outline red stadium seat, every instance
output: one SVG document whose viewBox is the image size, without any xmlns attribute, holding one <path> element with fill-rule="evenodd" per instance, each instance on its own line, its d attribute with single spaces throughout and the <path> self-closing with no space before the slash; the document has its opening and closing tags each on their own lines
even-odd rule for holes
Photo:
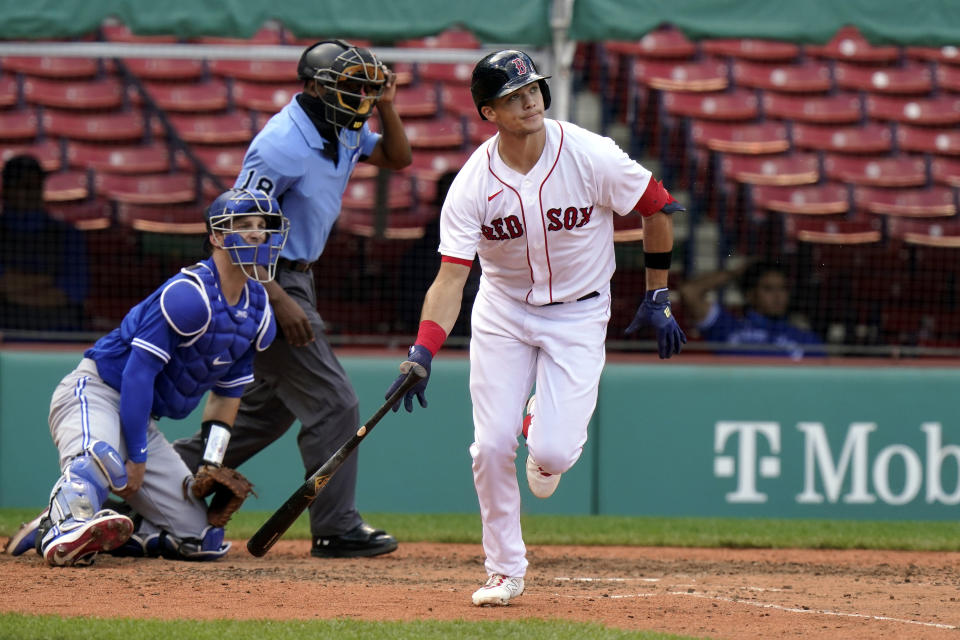
<svg viewBox="0 0 960 640">
<path fill-rule="evenodd" d="M 769 117 L 815 124 L 858 124 L 863 118 L 863 109 L 860 95 L 852 93 L 841 93 L 825 96 L 798 96 L 764 92 L 762 99 L 763 113 Z"/>
<path fill-rule="evenodd" d="M 462 118 L 458 117 L 443 117 L 427 121 L 411 121 L 403 123 L 405 131 L 412 148 L 419 149 L 462 148 L 466 141 Z"/>
<path fill-rule="evenodd" d="M 780 156 L 748 156 L 728 154 L 723 155 L 720 163 L 722 175 L 727 179 L 746 184 L 767 185 L 794 185 L 813 184 L 819 181 L 819 164 L 816 154 L 808 153 L 792 153 Z"/>
<path fill-rule="evenodd" d="M 92 169 L 99 172 L 132 174 L 143 173 L 160 173 L 169 170 L 171 161 L 170 152 L 166 145 L 158 143 L 132 146 L 128 145 L 120 146 L 72 142 L 67 145 L 67 159 L 71 166 L 86 169 Z"/>
<path fill-rule="evenodd" d="M 398 89 L 394 105 L 401 118 L 429 118 L 435 116 L 439 111 L 439 85 L 429 83 Z"/>
<path fill-rule="evenodd" d="M 204 82 L 188 83 L 144 82 L 145 88 L 158 107 L 169 112 L 211 112 L 225 110 L 229 104 L 228 90 L 225 82 L 221 79 L 213 79 Z M 135 100 L 139 100 L 139 94 L 135 94 Z"/>
<path fill-rule="evenodd" d="M 77 171 L 67 170 L 49 174 L 46 178 L 44 185 L 44 201 L 49 202 L 60 202 L 82 200 L 90 196 L 88 174 L 84 171 Z"/>
<path fill-rule="evenodd" d="M 720 56 L 766 63 L 777 62 L 789 62 L 795 60 L 801 51 L 798 44 L 780 41 L 746 38 L 734 38 L 730 39 L 706 39 L 700 41 L 701 50 L 707 55 Z"/>
<path fill-rule="evenodd" d="M 16 78 L 11 75 L 2 75 L 0 78 L 0 108 L 7 108 L 12 107 L 18 104 L 20 100 L 20 89 Z"/>
<path fill-rule="evenodd" d="M 25 109 L 21 110 L 8 110 L 0 111 L 0 139 L 7 140 L 16 140 L 20 141 L 31 140 L 37 136 L 39 121 L 36 112 L 31 109 Z"/>
<path fill-rule="evenodd" d="M 210 71 L 219 76 L 250 82 L 283 83 L 302 86 L 302 81 L 298 81 L 296 67 L 287 61 L 271 60 L 211 60 L 209 64 Z"/>
<path fill-rule="evenodd" d="M 669 91 L 698 92 L 707 92 L 722 91 L 729 86 L 729 67 L 721 61 L 686 62 L 680 63 L 638 59 L 633 65 L 633 76 L 635 80 L 651 88 Z"/>
<path fill-rule="evenodd" d="M 461 116 L 465 116 L 469 119 L 476 119 L 479 115 L 468 87 L 455 86 L 451 86 L 447 84 L 440 84 L 440 102 L 444 115 Z"/>
<path fill-rule="evenodd" d="M 473 64 L 467 63 L 416 63 L 416 74 L 420 82 L 441 82 L 455 86 L 469 87 L 472 76 Z"/>
<path fill-rule="evenodd" d="M 12 157 L 23 154 L 27 154 L 36 158 L 45 172 L 55 172 L 61 169 L 63 165 L 61 146 L 49 138 L 32 144 L 6 144 L 0 145 L 0 163 L 4 163 Z"/>
<path fill-rule="evenodd" d="M 177 204 L 144 204 L 129 202 L 120 202 L 117 207 L 117 218 L 120 223 L 135 230 L 150 233 L 157 233 L 195 235 L 202 236 L 206 230 L 202 212 L 205 205 L 191 200 L 185 200 Z"/>
<path fill-rule="evenodd" d="M 396 43 L 396 47 L 425 48 L 473 49 L 479 49 L 482 43 L 470 32 L 464 29 L 454 28 L 450 28 L 436 35 L 415 39 L 403 40 Z"/>
<path fill-rule="evenodd" d="M 899 125 L 896 131 L 896 141 L 900 149 L 904 151 L 921 152 L 944 155 L 960 155 L 960 131 L 952 127 L 940 128 L 915 127 L 904 125 Z"/>
<path fill-rule="evenodd" d="M 642 216 L 635 213 L 631 213 L 622 216 L 614 214 L 613 218 L 614 226 L 613 239 L 615 243 L 630 242 L 639 242 L 643 240 L 643 229 Z"/>
<path fill-rule="evenodd" d="M 274 114 L 288 104 L 292 98 L 301 88 L 295 83 L 274 83 L 270 84 L 239 81 L 233 83 L 233 99 L 237 106 L 258 111 L 263 113 Z"/>
<path fill-rule="evenodd" d="M 797 241 L 814 244 L 841 245 L 870 244 L 879 243 L 883 237 L 881 221 L 864 219 L 845 220 L 835 219 L 828 216 L 821 217 L 815 216 L 787 216 L 785 220 L 785 229 L 787 236 Z"/>
<path fill-rule="evenodd" d="M 814 56 L 837 60 L 843 60 L 860 63 L 895 63 L 899 58 L 900 52 L 897 46 L 875 46 L 870 44 L 854 26 L 848 26 L 840 28 L 831 40 L 825 45 L 807 45 L 805 49 L 807 53 Z"/>
<path fill-rule="evenodd" d="M 68 223 L 82 231 L 93 231 L 105 229 L 111 226 L 111 206 L 107 200 L 95 199 L 49 203 L 45 206 L 52 217 Z"/>
<path fill-rule="evenodd" d="M 933 247 L 960 248 L 960 219 L 916 219 L 899 217 L 890 219 L 888 223 L 888 233 L 894 238 L 908 244 Z"/>
<path fill-rule="evenodd" d="M 960 96 L 941 95 L 935 98 L 914 99 L 902 97 L 871 95 L 866 98 L 866 108 L 868 116 L 872 119 L 911 123 L 921 125 L 939 126 L 960 124 Z"/>
<path fill-rule="evenodd" d="M 466 121 L 466 131 L 467 139 L 470 145 L 476 146 L 482 143 L 497 133 L 497 127 L 488 121 L 484 121 L 477 118 L 476 119 L 468 118 Z"/>
<path fill-rule="evenodd" d="M 667 92 L 663 94 L 662 104 L 667 113 L 674 116 L 689 117 L 704 120 L 737 121 L 754 120 L 758 115 L 758 101 L 755 93 L 751 91 L 734 91 L 727 93 L 699 93 Z"/>
<path fill-rule="evenodd" d="M 910 59 L 948 64 L 960 65 L 960 48 L 953 45 L 946 45 L 942 47 L 930 47 L 908 46 L 905 50 L 906 56 Z"/>
<path fill-rule="evenodd" d="M 156 204 L 193 202 L 198 199 L 196 175 L 191 173 L 168 173 L 160 174 L 128 175 L 100 173 L 95 176 L 95 187 L 98 194 L 118 202 L 134 204 Z"/>
<path fill-rule="evenodd" d="M 835 81 L 838 88 L 865 91 L 870 93 L 887 94 L 927 94 L 933 89 L 933 75 L 928 65 L 916 63 L 912 63 L 901 67 L 866 67 L 855 65 L 838 63 L 834 71 Z"/>
<path fill-rule="evenodd" d="M 58 111 L 45 109 L 42 118 L 44 131 L 48 135 L 59 136 L 76 140 L 108 142 L 119 142 L 138 141 L 142 139 L 146 131 L 144 117 L 138 112 L 91 113 Z"/>
<path fill-rule="evenodd" d="M 462 151 L 414 151 L 411 165 L 407 170 L 419 179 L 435 182 L 445 173 L 452 171 L 458 171 L 465 163 L 471 154 L 472 150 Z"/>
<path fill-rule="evenodd" d="M 932 157 L 931 162 L 931 177 L 933 182 L 944 185 L 954 187 L 960 187 L 960 159 L 940 157 Z"/>
<path fill-rule="evenodd" d="M 960 92 L 960 66 L 956 66 L 944 64 L 937 64 L 935 76 L 938 89 L 956 92 Z"/>
<path fill-rule="evenodd" d="M 184 141 L 193 144 L 212 144 L 219 145 L 241 143 L 249 143 L 254 134 L 253 124 L 250 117 L 247 113 L 237 111 L 229 113 L 216 115 L 198 114 L 170 114 L 169 121 Z"/>
<path fill-rule="evenodd" d="M 343 209 L 372 211 L 376 206 L 376 199 L 377 187 L 376 180 L 363 180 L 351 179 L 348 184 L 343 196 Z M 392 209 L 410 209 L 416 204 L 412 181 L 409 176 L 393 174 L 390 179 L 387 191 L 387 208 Z"/>
<path fill-rule="evenodd" d="M 824 172 L 826 177 L 832 180 L 863 186 L 896 187 L 907 187 L 922 186 L 927 183 L 926 163 L 923 158 L 914 156 L 866 157 L 834 154 L 827 156 L 824 162 Z"/>
<path fill-rule="evenodd" d="M 690 137 L 696 145 L 715 151 L 745 154 L 757 154 L 780 153 L 786 151 L 791 147 L 786 124 L 772 121 L 744 124 L 693 120 L 690 124 Z"/>
<path fill-rule="evenodd" d="M 679 60 L 692 58 L 697 52 L 696 44 L 684 35 L 681 31 L 668 27 L 649 32 L 637 41 L 610 41 L 603 44 L 609 53 L 616 55 L 636 56 L 651 59 L 666 59 Z"/>
<path fill-rule="evenodd" d="M 248 148 L 246 144 L 227 146 L 214 146 L 194 145 L 191 150 L 212 174 L 227 179 L 232 183 L 239 174 L 245 154 Z"/>
<path fill-rule="evenodd" d="M 132 30 L 126 25 L 117 21 L 108 20 L 101 25 L 100 29 L 103 39 L 110 42 L 145 43 L 161 44 L 174 43 L 178 41 L 175 36 L 167 35 L 144 35 L 134 34 Z"/>
<path fill-rule="evenodd" d="M 97 59 L 93 58 L 36 57 L 22 57 L 10 56 L 2 58 L 2 67 L 9 72 L 17 72 L 29 76 L 69 80 L 76 80 L 92 78 L 101 71 Z"/>
<path fill-rule="evenodd" d="M 179 82 L 200 80 L 205 72 L 205 64 L 202 60 L 180 59 L 133 58 L 123 59 L 123 63 L 132 74 L 141 80 Z"/>
<path fill-rule="evenodd" d="M 780 64 L 774 65 L 742 61 L 738 61 L 733 64 L 732 73 L 735 85 L 785 93 L 801 93 L 806 94 L 827 92 L 834 88 L 829 66 L 824 62 L 811 61 L 801 64 Z"/>
<path fill-rule="evenodd" d="M 95 80 L 78 80 L 68 81 L 39 78 L 27 78 L 23 84 L 24 99 L 29 103 L 56 108 L 81 110 L 86 109 L 108 110 L 120 107 L 123 103 L 123 86 L 115 77 L 106 77 Z"/>
<path fill-rule="evenodd" d="M 902 189 L 859 187 L 854 190 L 854 201 L 857 207 L 875 214 L 908 217 L 951 217 L 957 213 L 955 189 L 943 186 L 934 186 L 927 188 L 906 188 Z"/>
<path fill-rule="evenodd" d="M 774 186 L 756 185 L 751 188 L 754 205 L 761 209 L 795 215 L 837 215 L 847 213 L 851 207 L 849 190 L 845 185 L 837 183 L 826 183 L 822 184 L 794 186 Z"/>
<path fill-rule="evenodd" d="M 891 151 L 892 141 L 892 135 L 890 127 L 874 123 L 861 126 L 839 126 L 835 127 L 798 123 L 793 126 L 793 143 L 799 149 L 806 149 L 842 153 L 884 153 Z"/>
</svg>

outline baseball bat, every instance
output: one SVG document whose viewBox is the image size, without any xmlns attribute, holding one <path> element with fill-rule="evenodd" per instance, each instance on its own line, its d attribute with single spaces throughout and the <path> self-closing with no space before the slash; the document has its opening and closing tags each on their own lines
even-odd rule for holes
<svg viewBox="0 0 960 640">
<path fill-rule="evenodd" d="M 356 448 L 394 404 L 400 401 L 406 393 L 427 376 L 425 368 L 418 364 L 405 361 L 401 366 L 401 372 L 407 374 L 401 384 L 387 399 L 371 418 L 348 440 L 282 504 L 247 542 L 247 550 L 256 557 L 262 557 L 286 531 L 307 507 L 312 503 L 346 459 Z"/>
</svg>

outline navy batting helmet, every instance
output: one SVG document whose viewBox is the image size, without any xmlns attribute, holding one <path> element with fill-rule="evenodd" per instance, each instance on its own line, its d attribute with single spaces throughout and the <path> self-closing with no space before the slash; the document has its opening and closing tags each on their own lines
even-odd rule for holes
<svg viewBox="0 0 960 640">
<path fill-rule="evenodd" d="M 321 96 L 325 109 L 325 118 L 332 125 L 358 131 L 372 114 L 374 105 L 386 86 L 386 75 L 383 65 L 369 49 L 355 46 L 341 40 L 326 40 L 313 44 L 303 52 L 298 64 L 298 77 L 302 80 L 316 80 L 325 90 Z"/>
<path fill-rule="evenodd" d="M 544 81 L 551 76 L 540 75 L 528 54 L 518 50 L 502 50 L 483 57 L 475 66 L 472 74 L 471 93 L 481 119 L 487 120 L 481 111 L 482 106 L 497 98 L 502 97 L 532 82 L 539 82 L 540 90 L 543 96 L 544 108 L 549 108 L 551 100 L 548 84 Z"/>
</svg>

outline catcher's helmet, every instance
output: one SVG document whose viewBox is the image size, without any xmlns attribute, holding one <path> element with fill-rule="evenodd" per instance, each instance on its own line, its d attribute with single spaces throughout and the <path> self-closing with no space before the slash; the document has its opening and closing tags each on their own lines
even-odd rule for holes
<svg viewBox="0 0 960 640">
<path fill-rule="evenodd" d="M 543 96 L 544 108 L 549 108 L 551 101 L 549 88 L 545 80 L 551 76 L 539 75 L 531 58 L 524 52 L 517 50 L 504 50 L 486 55 L 475 66 L 472 74 L 471 93 L 481 119 L 487 120 L 481 111 L 482 106 L 497 98 L 502 97 L 532 82 L 539 82 L 540 90 Z"/>
<path fill-rule="evenodd" d="M 352 45 L 342 40 L 326 40 L 313 44 L 303 52 L 298 64 L 298 77 L 302 80 L 316 80 L 323 89 L 321 99 L 325 106 L 325 119 L 335 127 L 358 131 L 372 114 L 373 107 L 385 87 L 386 77 L 383 65 L 370 50 Z"/>
<path fill-rule="evenodd" d="M 223 234 L 223 247 L 228 253 L 233 264 L 239 265 L 247 276 L 262 283 L 273 279 L 281 250 L 285 244 L 289 230 L 289 220 L 284 216 L 276 199 L 261 192 L 243 189 L 231 189 L 218 196 L 206 210 L 205 215 L 209 232 Z M 259 216 L 265 220 L 264 239 L 258 243 L 249 242 L 244 236 L 250 234 L 252 228 L 234 224 L 237 219 L 251 216 Z"/>
</svg>

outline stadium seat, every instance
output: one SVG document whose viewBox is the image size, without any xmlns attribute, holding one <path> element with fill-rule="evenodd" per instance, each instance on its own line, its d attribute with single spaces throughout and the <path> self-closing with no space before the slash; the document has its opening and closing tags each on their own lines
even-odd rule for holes
<svg viewBox="0 0 960 640">
<path fill-rule="evenodd" d="M 184 82 L 201 80 L 206 72 L 205 62 L 201 60 L 183 59 L 133 58 L 127 58 L 122 61 L 131 74 L 142 80 L 151 81 Z"/>
<path fill-rule="evenodd" d="M 839 245 L 854 245 L 879 243 L 883 237 L 881 221 L 860 218 L 851 220 L 841 219 L 835 219 L 829 216 L 787 216 L 784 222 L 785 230 L 788 237 L 796 241 L 814 244 Z"/>
<path fill-rule="evenodd" d="M 26 78 L 23 84 L 23 93 L 25 101 L 31 104 L 63 109 L 90 110 L 90 109 L 109 110 L 122 106 L 124 99 L 123 85 L 114 77 L 105 77 L 100 79 L 67 81 L 38 78 Z"/>
<path fill-rule="evenodd" d="M 47 175 L 44 185 L 44 202 L 59 202 L 76 201 L 86 199 L 90 194 L 89 174 L 85 171 L 64 170 Z"/>
<path fill-rule="evenodd" d="M 497 133 L 497 128 L 493 123 L 475 118 L 466 118 L 466 135 L 469 145 L 476 146 L 482 143 Z"/>
<path fill-rule="evenodd" d="M 796 148 L 841 153 L 885 153 L 891 150 L 893 137 L 889 126 L 873 123 L 860 126 L 826 126 L 801 123 L 796 123 L 793 128 L 793 143 Z"/>
<path fill-rule="evenodd" d="M 254 134 L 254 124 L 249 114 L 239 111 L 213 115 L 207 114 L 169 114 L 169 120 L 171 124 L 183 140 L 189 143 L 223 145 L 239 143 L 249 143 Z"/>
<path fill-rule="evenodd" d="M 412 162 L 407 170 L 419 179 L 436 182 L 444 173 L 459 170 L 471 155 L 472 150 L 446 151 L 414 151 Z"/>
<path fill-rule="evenodd" d="M 720 162 L 721 174 L 724 179 L 731 180 L 746 184 L 769 185 L 792 185 L 813 184 L 818 182 L 820 176 L 819 163 L 816 153 L 791 153 L 778 156 L 747 156 L 731 154 L 724 154 Z"/>
<path fill-rule="evenodd" d="M 667 91 L 698 92 L 710 92 L 721 91 L 729 87 L 729 66 L 722 61 L 708 60 L 697 62 L 673 62 L 654 60 L 637 59 L 634 63 L 632 73 L 633 80 L 654 89 Z"/>
<path fill-rule="evenodd" d="M 145 204 L 130 202 L 119 202 L 117 209 L 117 216 L 118 222 L 135 230 L 150 233 L 157 233 L 195 235 L 201 236 L 205 233 L 206 229 L 202 214 L 205 204 L 188 199 L 176 204 L 165 204 L 159 201 L 152 204 Z"/>
<path fill-rule="evenodd" d="M 300 91 L 300 87 L 295 82 L 279 83 L 258 83 L 237 80 L 233 84 L 232 95 L 236 106 L 261 112 L 267 114 L 274 114 L 287 105 L 295 94 Z"/>
<path fill-rule="evenodd" d="M 888 216 L 915 217 L 951 217 L 957 214 L 956 189 L 938 185 L 926 188 L 891 188 L 857 187 L 854 191 L 854 202 L 857 207 L 870 213 Z"/>
<path fill-rule="evenodd" d="M 344 193 L 342 203 L 344 209 L 371 211 L 376 208 L 377 183 L 375 179 L 365 180 L 354 179 L 350 180 Z M 387 187 L 387 206 L 390 210 L 405 209 L 411 209 L 417 204 L 413 183 L 410 176 L 399 174 L 392 174 Z"/>
<path fill-rule="evenodd" d="M 479 49 L 481 45 L 480 41 L 468 30 L 457 28 L 449 28 L 436 35 L 413 39 L 403 40 L 396 43 L 396 47 L 419 48 L 425 48 L 430 49 L 437 48 L 460 49 Z"/>
<path fill-rule="evenodd" d="M 0 139 L 8 141 L 23 141 L 32 140 L 38 135 L 39 120 L 36 113 L 33 109 L 21 109 L 17 110 L 0 110 Z"/>
<path fill-rule="evenodd" d="M 394 103 L 395 108 L 402 119 L 413 118 L 430 118 L 436 116 L 440 110 L 439 101 L 439 85 L 432 83 L 422 83 L 416 86 L 400 88 L 397 92 Z"/>
<path fill-rule="evenodd" d="M 796 59 L 800 53 L 800 47 L 796 44 L 782 41 L 747 38 L 731 38 L 727 39 L 705 39 L 700 41 L 700 48 L 703 53 L 711 56 L 726 57 L 765 63 L 784 62 L 790 62 Z"/>
<path fill-rule="evenodd" d="M 2 66 L 5 71 L 21 73 L 27 76 L 75 81 L 83 79 L 89 79 L 98 75 L 101 70 L 98 60 L 94 58 L 36 57 L 26 57 L 8 56 L 2 58 Z"/>
<path fill-rule="evenodd" d="M 137 111 L 105 113 L 91 113 L 67 111 L 55 111 L 51 109 L 45 109 L 42 117 L 43 129 L 46 134 L 76 140 L 107 142 L 129 142 L 142 140 L 146 132 L 146 126 L 143 115 Z"/>
<path fill-rule="evenodd" d="M 824 45 L 806 45 L 805 50 L 807 54 L 828 59 L 849 61 L 859 63 L 889 64 L 899 60 L 900 52 L 897 46 L 873 46 L 862 35 L 856 27 L 847 26 L 839 29 L 830 41 Z"/>
<path fill-rule="evenodd" d="M 905 54 L 908 58 L 916 60 L 956 65 L 960 64 L 960 48 L 953 45 L 947 45 L 940 47 L 931 47 L 909 46 L 905 48 Z"/>
<path fill-rule="evenodd" d="M 956 127 L 934 128 L 901 125 L 896 128 L 896 142 L 900 150 L 904 151 L 919 152 L 944 155 L 960 155 L 960 132 Z"/>
<path fill-rule="evenodd" d="M 210 172 L 217 176 L 228 179 L 232 183 L 240 173 L 243 159 L 248 148 L 248 144 L 238 144 L 240 145 L 220 146 L 192 145 L 191 150 Z"/>
<path fill-rule="evenodd" d="M 466 141 L 462 117 L 447 116 L 425 121 L 412 121 L 404 123 L 404 128 L 411 146 L 415 149 L 458 149 L 463 147 Z"/>
<path fill-rule="evenodd" d="M 36 158 L 45 172 L 55 172 L 61 169 L 63 165 L 63 154 L 60 144 L 48 138 L 43 140 L 27 144 L 0 144 L 0 163 L 4 163 L 12 157 L 18 155 L 27 154 Z M 0 126 L 2 126 L 2 118 L 0 118 Z"/>
<path fill-rule="evenodd" d="M 761 100 L 763 113 L 767 117 L 814 124 L 856 124 L 863 120 L 863 105 L 859 94 L 839 92 L 833 95 L 815 96 L 785 95 L 767 91 L 763 93 Z"/>
<path fill-rule="evenodd" d="M 415 68 L 415 74 L 420 82 L 440 82 L 454 86 L 469 88 L 472 76 L 473 64 L 467 63 L 416 63 Z"/>
<path fill-rule="evenodd" d="M 794 215 L 838 215 L 847 213 L 851 207 L 849 187 L 835 182 L 822 183 L 824 184 L 789 186 L 753 185 L 750 190 L 753 205 L 760 209 Z"/>
<path fill-rule="evenodd" d="M 140 43 L 149 44 L 163 44 L 174 43 L 178 41 L 176 37 L 171 35 L 144 35 L 136 34 L 125 24 L 115 20 L 107 20 L 100 27 L 100 32 L 103 39 L 109 42 Z"/>
<path fill-rule="evenodd" d="M 933 87 L 933 75 L 929 66 L 925 64 L 911 63 L 901 67 L 867 67 L 851 64 L 837 63 L 834 70 L 834 76 L 837 87 L 841 89 L 857 90 L 880 94 L 929 94 Z"/>
<path fill-rule="evenodd" d="M 427 225 L 437 214 L 430 208 L 425 209 L 397 210 L 391 210 L 387 212 L 383 234 L 383 238 L 391 241 L 416 239 L 423 236 Z M 338 228 L 356 236 L 371 238 L 376 235 L 376 215 L 374 211 L 363 209 L 353 209 L 345 207 L 337 221 Z"/>
<path fill-rule="evenodd" d="M 221 111 L 227 108 L 229 104 L 228 88 L 222 79 L 217 78 L 201 82 L 193 82 L 177 83 L 149 81 L 144 83 L 144 87 L 159 108 L 169 112 L 212 112 Z M 139 101 L 139 93 L 134 93 L 134 99 Z"/>
<path fill-rule="evenodd" d="M 932 157 L 930 163 L 931 177 L 934 183 L 940 184 L 953 187 L 960 187 L 960 159 L 940 157 Z"/>
<path fill-rule="evenodd" d="M 0 108 L 4 109 L 20 105 L 21 95 L 19 84 L 16 78 L 12 75 L 0 75 Z"/>
<path fill-rule="evenodd" d="M 834 88 L 829 66 L 825 63 L 816 61 L 808 61 L 802 64 L 779 64 L 773 65 L 754 62 L 736 61 L 732 67 L 733 82 L 737 86 L 787 93 L 801 93 L 806 94 L 825 93 Z"/>
<path fill-rule="evenodd" d="M 99 172 L 132 174 L 143 173 L 160 173 L 170 169 L 171 160 L 170 150 L 162 142 L 143 145 L 110 145 L 75 142 L 70 142 L 67 146 L 67 160 L 71 166 L 84 169 L 92 169 Z"/>
<path fill-rule="evenodd" d="M 926 162 L 922 157 L 901 155 L 902 156 L 862 156 L 831 154 L 825 158 L 823 168 L 825 176 L 829 179 L 862 186 L 895 187 L 918 187 L 927 184 Z"/>
<path fill-rule="evenodd" d="M 643 240 L 643 228 L 642 217 L 634 213 L 624 215 L 614 215 L 613 220 L 614 226 L 613 239 L 615 243 L 634 242 L 639 242 Z"/>
<path fill-rule="evenodd" d="M 678 30 L 668 27 L 650 31 L 637 41 L 610 41 L 603 43 L 607 52 L 617 56 L 635 56 L 650 59 L 661 59 L 680 60 L 693 58 L 697 52 L 697 45 Z"/>
<path fill-rule="evenodd" d="M 960 66 L 945 64 L 937 64 L 935 75 L 937 87 L 941 90 L 951 91 L 956 93 L 960 92 Z"/>
<path fill-rule="evenodd" d="M 210 72 L 218 76 L 249 82 L 259 82 L 276 84 L 283 83 L 302 86 L 302 82 L 298 80 L 296 66 L 287 61 L 273 60 L 210 60 L 209 65 Z"/>
<path fill-rule="evenodd" d="M 95 177 L 95 187 L 98 194 L 120 203 L 144 204 L 186 203 L 198 200 L 197 177 L 194 173 L 179 172 L 175 173 L 129 175 L 98 173 Z"/>
<path fill-rule="evenodd" d="M 928 126 L 939 126 L 960 124 L 960 96 L 943 95 L 933 98 L 921 98 L 917 99 L 891 96 L 869 95 L 866 100 L 866 110 L 869 117 L 875 120 L 902 122 Z"/>
<path fill-rule="evenodd" d="M 442 110 L 442 114 L 448 116 L 465 116 L 468 120 L 478 118 L 478 112 L 468 87 L 456 86 L 452 86 L 448 84 L 440 84 L 440 105 Z"/>
<path fill-rule="evenodd" d="M 757 95 L 752 91 L 736 90 L 728 93 L 704 93 L 664 92 L 662 99 L 662 107 L 669 115 L 708 120 L 731 121 L 746 121 L 755 119 L 759 115 Z"/>
<path fill-rule="evenodd" d="M 111 226 L 111 207 L 109 202 L 103 199 L 95 198 L 82 200 L 47 203 L 47 209 L 51 216 L 68 223 L 82 231 L 93 231 L 105 229 Z"/>
<path fill-rule="evenodd" d="M 908 244 L 922 246 L 952 248 L 960 249 L 960 219 L 932 219 L 897 217 L 888 220 L 888 233 L 894 238 Z"/>
<path fill-rule="evenodd" d="M 759 154 L 780 153 L 786 151 L 790 148 L 787 126 L 783 123 L 772 121 L 746 124 L 692 120 L 689 129 L 692 142 L 697 145 L 714 151 L 745 154 Z"/>
</svg>

